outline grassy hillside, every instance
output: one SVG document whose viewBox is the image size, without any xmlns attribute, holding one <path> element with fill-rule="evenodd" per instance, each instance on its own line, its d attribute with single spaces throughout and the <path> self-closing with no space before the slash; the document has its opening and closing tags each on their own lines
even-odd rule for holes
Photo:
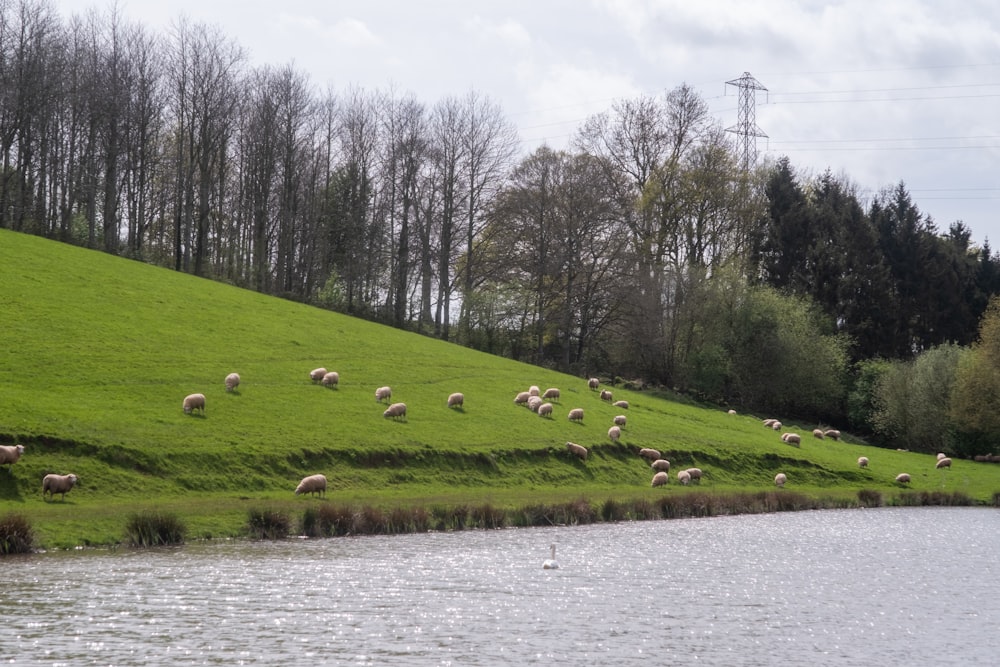
<svg viewBox="0 0 1000 667">
<path fill-rule="evenodd" d="M 788 488 L 812 495 L 852 497 L 862 488 L 896 494 L 895 474 L 909 471 L 913 489 L 958 491 L 987 502 L 1000 487 L 1000 467 L 956 460 L 952 470 L 935 471 L 933 457 L 804 437 L 801 449 L 791 448 L 760 424 L 760 416 L 736 416 L 614 388 L 615 398 L 631 402 L 627 412 L 602 402 L 586 381 L 337 314 L 100 253 L 0 229 L 0 444 L 24 443 L 25 456 L 9 470 L 0 469 L 0 515 L 13 510 L 32 519 L 44 544 L 105 543 L 120 539 L 122 516 L 142 508 L 169 508 L 187 519 L 198 535 L 234 534 L 245 519 L 246 507 L 264 502 L 296 508 L 315 501 L 291 494 L 301 476 L 322 471 L 331 482 L 328 500 L 392 506 L 488 502 L 505 505 L 587 498 L 595 500 L 684 493 L 673 480 L 668 488 L 650 489 L 650 469 L 635 454 L 641 446 L 661 449 L 676 469 L 695 465 L 707 471 L 700 490 L 713 492 L 771 488 L 776 471 L 789 475 Z M 531 384 L 562 390 L 552 419 L 541 418 L 511 401 Z M 61 503 L 42 500 L 40 480 L 47 472 L 76 473 L 82 482 Z M 380 385 L 391 385 L 394 399 L 409 405 L 405 423 L 384 419 L 373 392 Z M 319 365 L 340 372 L 339 388 L 328 389 L 310 382 L 308 372 Z M 206 416 L 183 414 L 182 397 L 195 391 L 207 395 Z M 629 417 L 620 445 L 609 442 L 606 431 L 619 412 Z M 568 439 L 592 449 L 585 464 L 564 451 Z M 463 410 L 448 410 L 445 398 L 456 390 L 467 396 Z M 223 380 L 233 370 L 243 377 L 238 392 L 226 393 Z M 577 406 L 586 409 L 583 425 L 567 421 L 566 413 Z M 871 469 L 860 471 L 854 463 L 860 454 L 872 459 Z M 790 424 L 789 428 L 808 434 L 815 424 Z"/>
</svg>

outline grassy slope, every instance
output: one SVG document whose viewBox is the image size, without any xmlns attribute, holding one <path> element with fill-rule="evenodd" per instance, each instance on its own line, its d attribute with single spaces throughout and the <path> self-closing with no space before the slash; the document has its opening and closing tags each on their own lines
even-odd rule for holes
<svg viewBox="0 0 1000 667">
<path fill-rule="evenodd" d="M 245 518 L 246 507 L 264 502 L 299 507 L 307 501 L 290 493 L 301 476 L 322 471 L 331 481 L 331 500 L 386 505 L 483 502 L 505 505 L 566 500 L 584 495 L 595 500 L 680 492 L 679 488 L 649 489 L 650 470 L 633 454 L 640 446 L 661 449 L 676 467 L 701 466 L 708 474 L 701 488 L 726 491 L 768 488 L 779 469 L 789 474 L 789 488 L 815 495 L 852 495 L 862 487 L 894 492 L 897 472 L 911 472 L 914 489 L 961 491 L 985 502 L 1000 486 L 1000 467 L 957 460 L 950 471 L 935 471 L 932 457 L 803 437 L 802 449 L 790 448 L 752 416 L 737 416 L 616 389 L 615 397 L 631 401 L 622 446 L 611 445 L 605 433 L 618 409 L 601 402 L 583 380 L 337 314 L 87 250 L 0 230 L 0 423 L 0 443 L 25 443 L 26 455 L 9 471 L 0 469 L 0 514 L 13 509 L 32 519 L 44 544 L 105 543 L 119 539 L 123 514 L 144 508 L 167 507 L 182 515 L 199 535 L 232 534 Z M 546 420 L 512 404 L 513 395 L 531 384 L 562 389 L 553 420 Z M 39 480 L 46 472 L 77 473 L 82 483 L 63 502 L 42 502 Z M 384 419 L 372 392 L 385 383 L 410 407 L 405 424 Z M 192 391 L 207 395 L 207 417 L 183 415 L 180 402 Z M 339 389 L 317 387 L 307 373 L 319 365 L 341 373 Z M 593 456 L 584 464 L 564 452 L 567 439 L 590 447 Z M 244 378 L 237 394 L 226 394 L 222 379 L 233 370 Z M 445 408 L 446 396 L 456 390 L 467 395 L 463 412 Z M 569 423 L 565 413 L 572 407 L 586 408 L 585 424 Z M 871 457 L 873 467 L 863 472 L 854 463 L 859 454 Z M 815 425 L 799 423 L 792 427 L 807 434 Z"/>
</svg>

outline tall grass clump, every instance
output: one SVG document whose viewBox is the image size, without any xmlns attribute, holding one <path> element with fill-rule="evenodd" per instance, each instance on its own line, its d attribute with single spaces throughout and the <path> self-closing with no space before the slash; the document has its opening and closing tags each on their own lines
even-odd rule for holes
<svg viewBox="0 0 1000 667">
<path fill-rule="evenodd" d="M 860 489 L 857 494 L 859 503 L 864 507 L 882 507 L 884 503 L 883 496 L 879 491 L 871 489 Z"/>
<path fill-rule="evenodd" d="M 127 544 L 134 547 L 150 547 L 183 544 L 187 530 L 183 522 L 174 514 L 162 512 L 144 512 L 129 516 L 126 522 L 125 531 L 125 539 Z"/>
<path fill-rule="evenodd" d="M 31 524 L 26 517 L 18 514 L 9 514 L 0 519 L 0 555 L 4 555 L 30 553 L 33 548 L 34 536 Z"/>
<path fill-rule="evenodd" d="M 248 511 L 247 532 L 252 539 L 265 540 L 279 540 L 288 537 L 291 531 L 291 521 L 287 514 L 277 510 L 262 508 L 253 508 Z"/>
</svg>

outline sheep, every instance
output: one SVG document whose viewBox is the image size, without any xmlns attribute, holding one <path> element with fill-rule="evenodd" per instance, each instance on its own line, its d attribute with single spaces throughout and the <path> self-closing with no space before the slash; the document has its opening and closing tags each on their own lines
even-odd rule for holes
<svg viewBox="0 0 1000 667">
<path fill-rule="evenodd" d="M 323 386 L 332 387 L 337 387 L 339 383 L 339 374 L 336 372 L 328 372 L 322 377 L 321 383 Z"/>
<path fill-rule="evenodd" d="M 652 470 L 662 472 L 669 472 L 670 466 L 670 461 L 660 458 L 652 462 L 651 467 Z"/>
<path fill-rule="evenodd" d="M 24 446 L 19 444 L 17 445 L 0 445 L 0 465 L 7 465 L 9 471 L 13 464 L 17 462 L 24 451 Z"/>
<path fill-rule="evenodd" d="M 943 453 L 938 453 L 936 458 L 938 459 L 936 460 L 940 460 L 947 457 L 946 456 L 944 453 Z"/>
<path fill-rule="evenodd" d="M 817 428 L 812 431 L 813 436 L 818 439 L 822 440 L 825 436 L 825 434 L 823 430 Z"/>
<path fill-rule="evenodd" d="M 763 425 L 764 426 L 768 428 L 771 428 L 772 426 L 777 420 L 773 418 L 769 418 L 762 421 Z"/>
<path fill-rule="evenodd" d="M 553 411 L 553 405 L 550 403 L 542 403 L 538 408 L 537 412 L 540 417 L 547 417 L 551 418 Z"/>
<path fill-rule="evenodd" d="M 401 418 L 405 419 L 406 415 L 406 403 L 392 403 L 383 413 L 383 418 L 392 418 L 397 420 Z"/>
<path fill-rule="evenodd" d="M 697 468 L 690 468 L 686 470 L 686 471 L 690 477 L 690 481 L 699 481 L 699 483 L 703 473 L 702 473 L 701 469 Z"/>
<path fill-rule="evenodd" d="M 206 400 L 204 395 L 200 393 L 195 393 L 185 397 L 183 401 L 183 410 L 185 414 L 191 414 L 196 410 L 200 409 L 203 416 L 205 413 Z"/>
<path fill-rule="evenodd" d="M 539 409 L 543 402 L 539 396 L 535 395 L 531 395 L 528 399 L 527 405 L 530 410 L 537 413 Z"/>
<path fill-rule="evenodd" d="M 772 430 L 776 431 L 780 431 L 783 425 L 780 421 L 775 420 L 771 425 Z"/>
<path fill-rule="evenodd" d="M 775 476 L 774 481 L 775 485 L 779 487 L 783 487 L 787 480 L 787 476 L 783 473 L 779 473 Z"/>
<path fill-rule="evenodd" d="M 906 473 L 901 473 L 896 476 L 895 481 L 901 484 L 908 484 L 911 480 L 911 476 Z"/>
<path fill-rule="evenodd" d="M 464 408 L 464 394 L 456 392 L 449 395 L 447 402 L 447 406 L 450 408 Z"/>
<path fill-rule="evenodd" d="M 321 367 L 313 370 L 309 372 L 310 379 L 314 382 L 320 382 L 328 371 L 325 368 Z"/>
<path fill-rule="evenodd" d="M 592 390 L 597 390 L 599 386 L 600 382 L 598 378 L 593 377 L 588 380 L 588 387 Z"/>
<path fill-rule="evenodd" d="M 514 403 L 518 405 L 522 405 L 527 404 L 530 397 L 529 393 L 526 391 L 522 391 L 516 395 L 514 399 Z"/>
<path fill-rule="evenodd" d="M 638 455 L 648 461 L 652 462 L 658 459 L 662 458 L 660 452 L 654 449 L 648 448 L 643 448 L 639 450 Z"/>
<path fill-rule="evenodd" d="M 225 379 L 225 386 L 227 392 L 233 392 L 239 385 L 241 381 L 240 375 L 234 372 L 227 375 Z"/>
<path fill-rule="evenodd" d="M 669 477 L 667 473 L 661 471 L 655 473 L 652 478 L 651 485 L 653 487 L 663 486 L 668 484 Z"/>
<path fill-rule="evenodd" d="M 380 403 L 384 400 L 388 402 L 389 399 L 391 399 L 392 393 L 390 386 L 384 386 L 376 389 L 375 394 L 375 400 Z"/>
<path fill-rule="evenodd" d="M 306 493 L 322 495 L 324 496 L 327 488 L 327 478 L 322 474 L 314 474 L 303 478 L 295 489 L 295 495 L 306 494 Z"/>
<path fill-rule="evenodd" d="M 77 475 L 73 474 L 66 475 L 52 474 L 47 474 L 43 479 L 43 500 L 47 492 L 54 500 L 54 494 L 59 492 L 62 496 L 62 500 L 65 500 L 65 494 L 71 490 L 78 481 Z"/>
<path fill-rule="evenodd" d="M 729 409 L 727 413 L 729 415 L 736 415 L 737 413 L 735 409 Z"/>
<path fill-rule="evenodd" d="M 781 436 L 782 440 L 788 444 L 796 447 L 800 447 L 801 443 L 801 436 L 796 433 L 786 433 Z"/>
<path fill-rule="evenodd" d="M 528 392 L 530 396 L 539 396 L 540 394 L 540 390 L 538 386 L 532 385 L 531 387 L 530 385 Z"/>
<path fill-rule="evenodd" d="M 936 469 L 948 468 L 952 467 L 951 466 L 951 458 L 946 457 L 939 459 L 936 463 Z"/>
<path fill-rule="evenodd" d="M 557 388 L 548 388 L 542 395 L 542 399 L 555 400 L 560 400 L 560 390 Z"/>
<path fill-rule="evenodd" d="M 620 427 L 624 428 L 626 425 L 627 419 L 625 415 L 616 415 L 613 420 L 614 424 Z"/>
<path fill-rule="evenodd" d="M 574 408 L 569 411 L 568 415 L 568 419 L 571 421 L 582 422 L 584 418 L 584 410 L 581 408 Z"/>
<path fill-rule="evenodd" d="M 839 440 L 841 436 L 841 431 L 834 429 L 830 429 L 825 431 L 825 436 L 834 440 Z"/>
<path fill-rule="evenodd" d="M 612 441 L 616 443 L 620 440 L 621 432 L 620 427 L 616 426 L 611 426 L 608 431 L 608 436 Z"/>
<path fill-rule="evenodd" d="M 600 399 L 604 401 L 611 402 L 613 399 L 613 393 L 609 390 L 602 390 L 600 393 Z"/>
<path fill-rule="evenodd" d="M 685 470 L 682 470 L 677 473 L 678 482 L 684 485 L 688 485 L 690 483 L 691 479 L 689 472 Z"/>
<path fill-rule="evenodd" d="M 628 401 L 624 400 L 620 400 L 612 404 L 616 407 L 618 407 L 624 409 L 628 409 L 629 405 Z"/>
<path fill-rule="evenodd" d="M 869 464 L 869 460 L 866 456 L 862 456 L 858 458 L 857 463 L 860 468 L 867 468 Z"/>
<path fill-rule="evenodd" d="M 588 450 L 584 447 L 578 444 L 571 442 L 566 442 L 566 446 L 569 452 L 583 460 L 586 460 L 588 455 Z"/>
</svg>

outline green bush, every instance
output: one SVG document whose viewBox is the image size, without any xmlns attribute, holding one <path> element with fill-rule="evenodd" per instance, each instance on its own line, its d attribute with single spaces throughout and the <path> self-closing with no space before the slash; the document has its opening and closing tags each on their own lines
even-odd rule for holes
<svg viewBox="0 0 1000 667">
<path fill-rule="evenodd" d="M 0 555 L 4 555 L 24 553 L 29 553 L 33 550 L 34 537 L 31 524 L 24 516 L 17 514 L 9 514 L 0 519 Z"/>
<path fill-rule="evenodd" d="M 125 540 L 132 547 L 149 547 L 182 544 L 185 538 L 186 528 L 182 521 L 174 514 L 162 512 L 145 512 L 131 515 L 127 520 L 125 530 Z"/>
</svg>

